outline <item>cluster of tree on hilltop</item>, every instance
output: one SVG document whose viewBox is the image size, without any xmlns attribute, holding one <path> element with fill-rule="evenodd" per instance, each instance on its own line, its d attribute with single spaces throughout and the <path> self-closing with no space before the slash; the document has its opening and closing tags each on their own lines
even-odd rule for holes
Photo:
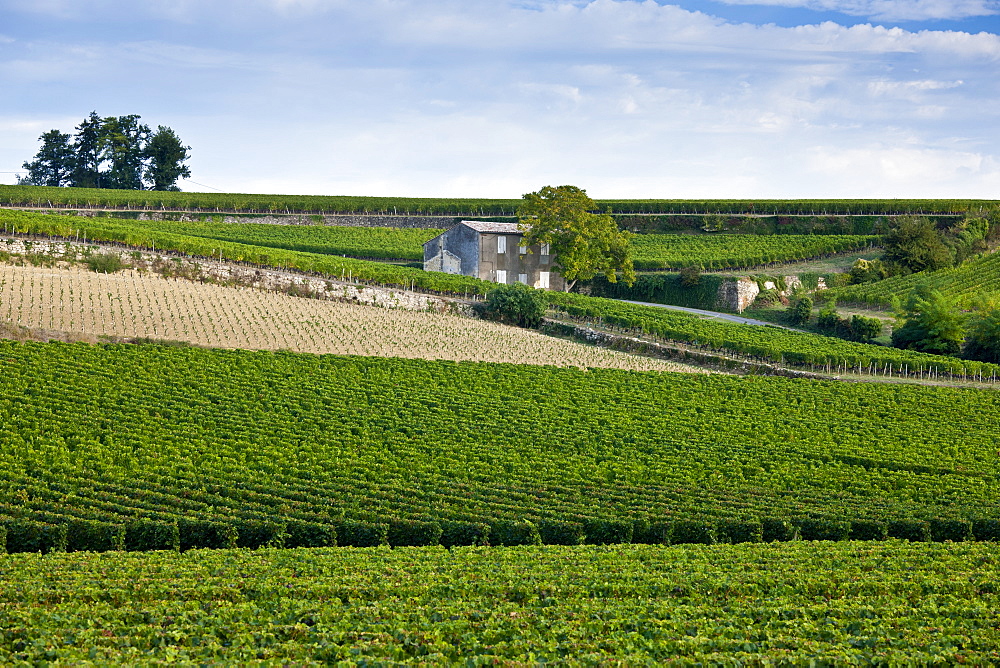
<svg viewBox="0 0 1000 668">
<path fill-rule="evenodd" d="M 29 174 L 18 182 L 23 185 L 60 186 L 138 190 L 179 190 L 176 181 L 182 177 L 190 177 L 190 168 L 184 164 L 189 157 L 190 146 L 185 147 L 173 129 L 160 125 L 154 133 L 135 115 L 101 117 L 94 111 L 77 126 L 74 136 L 54 129 L 41 135 L 42 146 L 32 161 L 22 164 Z"/>
</svg>

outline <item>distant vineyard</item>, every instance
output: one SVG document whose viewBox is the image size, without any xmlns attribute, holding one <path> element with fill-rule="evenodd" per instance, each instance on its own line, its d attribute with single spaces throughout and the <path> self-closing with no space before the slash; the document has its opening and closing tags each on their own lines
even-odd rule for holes
<svg viewBox="0 0 1000 668">
<path fill-rule="evenodd" d="M 768 235 L 764 236 L 723 234 L 717 235 L 680 235 L 647 234 L 634 236 L 632 240 L 635 268 L 644 270 L 680 269 L 686 267 L 699 267 L 709 270 L 749 268 L 774 262 L 788 262 L 804 260 L 831 254 L 867 248 L 878 242 L 879 236 L 845 235 Z"/>
<path fill-rule="evenodd" d="M 969 308 L 981 297 L 1000 294 L 1000 254 L 993 253 L 977 257 L 955 267 L 936 271 L 894 277 L 873 283 L 855 285 L 837 289 L 826 296 L 847 303 L 855 303 L 881 308 L 889 307 L 894 297 L 904 301 L 918 284 L 927 284 L 958 300 L 959 306 Z"/>
<path fill-rule="evenodd" d="M 39 214 L 0 209 L 0 225 L 2 229 L 24 234 L 36 234 L 60 238 L 122 243 L 129 246 L 173 251 L 194 256 L 213 257 L 265 266 L 290 269 L 338 278 L 343 278 L 397 287 L 411 287 L 431 291 L 458 294 L 484 294 L 496 284 L 467 276 L 424 271 L 416 268 L 392 265 L 387 263 L 239 243 L 174 233 L 137 225 L 137 221 Z"/>
<path fill-rule="evenodd" d="M 996 392 L 884 385 L 805 382 L 776 378 L 651 373 L 144 346 L 0 343 L 0 520 L 8 551 L 186 549 L 191 547 L 456 544 L 734 542 L 767 540 L 907 537 L 913 539 L 1000 538 L 995 460 L 1000 396 Z"/>
<path fill-rule="evenodd" d="M 771 327 L 750 326 L 700 318 L 678 311 L 568 293 L 548 293 L 550 304 L 572 316 L 583 320 L 641 332 L 668 340 L 688 343 L 722 351 L 731 351 L 794 366 L 818 367 L 829 372 L 889 375 L 918 378 L 948 377 L 953 374 L 969 378 L 1000 379 L 1000 366 L 893 348 L 853 342 L 837 338 Z"/>
<path fill-rule="evenodd" d="M 444 231 L 440 229 L 371 227 L 277 225 L 246 223 L 208 223 L 153 221 L 131 221 L 137 229 L 146 229 L 245 244 L 313 253 L 379 259 L 423 261 L 422 244 Z"/>
<path fill-rule="evenodd" d="M 84 208 L 116 208 L 158 210 L 224 211 L 266 213 L 339 213 L 409 215 L 475 216 L 514 216 L 521 199 L 450 198 L 419 198 L 278 195 L 109 190 L 0 185 L 0 204 L 13 206 Z M 706 213 L 780 215 L 856 215 L 955 214 L 996 204 L 991 200 L 634 200 L 608 199 L 596 201 L 602 210 L 625 214 L 691 214 Z"/>
<path fill-rule="evenodd" d="M 202 551 L 191 553 L 18 555 L 0 558 L 6 586 L 0 588 L 0 604 L 7 622 L 0 646 L 0 662 L 6 665 L 218 665 L 568 665 L 773 665 L 954 665 L 993 665 L 1000 662 L 1000 636 L 996 622 L 1000 573 L 994 544 L 893 543 L 815 543 L 669 548 L 643 546 L 458 549 Z"/>
<path fill-rule="evenodd" d="M 919 377 L 959 374 L 964 377 L 994 379 L 1000 376 L 1000 366 L 846 341 L 840 339 L 778 329 L 709 321 L 687 314 L 575 294 L 549 292 L 549 298 L 552 305 L 574 316 L 599 319 L 611 325 L 640 331 L 674 341 L 712 347 L 792 365 L 822 366 L 831 371 L 842 369 L 871 374 L 880 369 L 886 374 Z M 0 210 L 0 225 L 18 232 L 116 241 L 132 246 L 171 249 L 182 253 L 247 262 L 387 285 L 461 294 L 485 294 L 496 284 L 470 277 L 347 258 L 256 246 L 137 228 L 132 221 L 84 218 Z"/>
</svg>

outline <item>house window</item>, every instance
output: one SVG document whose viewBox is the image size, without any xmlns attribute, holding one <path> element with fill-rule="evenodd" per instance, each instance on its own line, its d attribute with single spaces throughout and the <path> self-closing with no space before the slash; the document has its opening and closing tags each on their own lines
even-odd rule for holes
<svg viewBox="0 0 1000 668">
<path fill-rule="evenodd" d="M 507 270 L 496 270 L 496 282 L 498 283 L 507 284 Z"/>
<path fill-rule="evenodd" d="M 518 282 L 527 285 L 528 283 L 528 275 L 525 273 L 520 273 L 518 276 Z"/>
<path fill-rule="evenodd" d="M 542 244 L 541 243 L 540 251 L 540 255 L 543 256 L 548 256 L 550 253 L 550 244 L 546 243 Z"/>
<path fill-rule="evenodd" d="M 527 246 L 523 245 L 523 238 L 522 240 L 519 244 L 519 248 L 518 250 L 521 255 L 527 254 L 528 250 Z"/>
<path fill-rule="evenodd" d="M 538 287 L 544 289 L 550 289 L 549 280 L 550 272 L 539 272 Z"/>
<path fill-rule="evenodd" d="M 506 236 L 501 235 L 497 237 L 497 253 L 502 254 L 506 253 Z"/>
</svg>

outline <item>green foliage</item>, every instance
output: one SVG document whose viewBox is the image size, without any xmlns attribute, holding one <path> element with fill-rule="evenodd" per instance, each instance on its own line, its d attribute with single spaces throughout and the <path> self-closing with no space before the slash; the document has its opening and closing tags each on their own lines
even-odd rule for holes
<svg viewBox="0 0 1000 668">
<path fill-rule="evenodd" d="M 897 220 L 894 226 L 884 238 L 884 250 L 882 260 L 890 272 L 904 274 L 940 270 L 954 265 L 954 256 L 943 240 L 936 226 L 929 219 L 907 216 Z"/>
<path fill-rule="evenodd" d="M 110 274 L 120 271 L 125 267 L 120 256 L 116 253 L 95 253 L 85 257 L 85 262 L 88 268 L 93 272 Z"/>
<path fill-rule="evenodd" d="M 868 342 L 880 336 L 885 325 L 880 318 L 863 316 L 855 314 L 851 317 L 849 325 L 850 339 L 861 342 Z"/>
<path fill-rule="evenodd" d="M 172 129 L 161 125 L 153 135 L 148 126 L 139 122 L 140 115 L 101 118 L 94 111 L 77 126 L 77 134 L 71 139 L 70 135 L 53 130 L 41 136 L 42 146 L 32 162 L 25 162 L 24 167 L 29 173 L 26 181 L 36 186 L 58 187 L 67 185 L 79 188 L 103 188 L 117 190 L 141 190 L 146 187 L 155 190 L 176 190 L 176 179 L 190 176 L 190 169 L 182 163 L 188 159 L 189 147 L 184 147 Z M 65 196 L 55 195 L 55 202 L 65 202 Z M 53 199 L 51 195 L 46 201 L 51 205 Z"/>
<path fill-rule="evenodd" d="M 1000 364 L 1000 306 L 989 305 L 973 314 L 969 321 L 966 344 L 963 350 L 963 356 L 968 359 Z"/>
<path fill-rule="evenodd" d="M 853 285 L 857 284 L 870 283 L 884 279 L 888 276 L 888 272 L 883 262 L 879 259 L 870 260 L 860 258 L 853 263 L 849 274 L 849 283 Z"/>
<path fill-rule="evenodd" d="M 701 274 L 696 285 L 684 285 L 681 275 L 677 273 L 639 274 L 635 284 L 629 286 L 622 282 L 611 283 L 601 276 L 596 277 L 589 282 L 590 294 L 596 297 L 641 301 L 712 310 L 724 310 L 729 307 L 720 304 L 718 299 L 719 289 L 725 278 L 717 275 Z"/>
<path fill-rule="evenodd" d="M 955 355 L 960 351 L 964 341 L 965 327 L 965 316 L 958 310 L 954 299 L 949 298 L 939 291 L 926 285 L 921 285 L 916 288 L 897 315 L 897 319 L 901 324 L 895 328 L 892 334 L 892 344 L 896 347 L 943 355 Z"/>
<path fill-rule="evenodd" d="M 797 324 L 801 325 L 807 323 L 812 317 L 812 312 L 814 304 L 812 298 L 807 296 L 803 296 L 796 300 L 793 304 L 789 306 L 788 311 L 793 324 Z"/>
<path fill-rule="evenodd" d="M 869 247 L 878 241 L 878 237 L 867 235 L 770 235 L 759 236 L 750 234 L 638 234 L 631 238 L 635 268 L 639 270 L 681 270 L 695 267 L 710 271 L 733 269 L 745 270 L 774 263 L 801 261 Z"/>
<path fill-rule="evenodd" d="M 70 143 L 70 135 L 62 133 L 55 129 L 41 135 L 38 140 L 43 143 L 33 161 L 23 163 L 23 168 L 29 171 L 24 183 L 28 185 L 56 187 L 68 185 L 75 166 L 75 155 Z"/>
<path fill-rule="evenodd" d="M 636 281 L 630 241 L 633 234 L 620 230 L 610 215 L 592 213 L 597 204 L 581 189 L 569 185 L 557 187 L 546 186 L 537 192 L 525 194 L 519 212 L 519 225 L 524 234 L 523 245 L 548 244 L 555 259 L 555 268 L 566 281 L 568 291 L 577 280 L 587 280 L 600 273 L 611 283 L 617 282 L 619 275 L 626 284 L 631 285 Z"/>
<path fill-rule="evenodd" d="M 487 293 L 483 313 L 485 318 L 508 324 L 529 328 L 537 328 L 541 323 L 547 306 L 547 302 L 544 292 L 519 283 L 498 285 Z"/>
<path fill-rule="evenodd" d="M 157 130 L 149 139 L 144 149 L 144 156 L 148 162 L 145 168 L 145 177 L 151 191 L 172 191 L 179 190 L 176 183 L 179 178 L 189 178 L 191 174 L 190 168 L 184 164 L 189 158 L 190 146 L 184 146 L 177 134 L 171 128 L 160 125 Z"/>
<path fill-rule="evenodd" d="M 679 277 L 681 286 L 688 288 L 696 287 L 700 282 L 702 269 L 700 265 L 690 265 L 680 270 Z"/>
<path fill-rule="evenodd" d="M 883 543 L 805 542 L 776 546 L 766 544 L 657 546 L 639 545 L 445 549 L 208 551 L 199 553 L 14 555 L 1 560 L 7 585 L 0 590 L 0 606 L 8 623 L 0 650 L 3 665 L 214 665 L 567 665 L 815 665 L 992 665 L 1000 661 L 996 611 L 1000 605 L 996 545 L 965 543 L 911 543 L 896 540 Z"/>
</svg>

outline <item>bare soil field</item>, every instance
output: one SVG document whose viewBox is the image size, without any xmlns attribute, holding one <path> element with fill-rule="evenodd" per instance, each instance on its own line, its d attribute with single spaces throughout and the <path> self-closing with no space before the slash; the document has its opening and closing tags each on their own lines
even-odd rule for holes
<svg viewBox="0 0 1000 668">
<path fill-rule="evenodd" d="M 695 367 L 634 355 L 545 336 L 536 332 L 453 315 L 390 309 L 304 298 L 246 288 L 206 284 L 131 270 L 110 274 L 93 273 L 82 267 L 55 268 L 0 264 L 0 321 L 27 328 L 74 333 L 73 339 L 93 340 L 102 336 L 182 341 L 201 346 L 360 355 L 645 370 L 705 372 Z"/>
</svg>

